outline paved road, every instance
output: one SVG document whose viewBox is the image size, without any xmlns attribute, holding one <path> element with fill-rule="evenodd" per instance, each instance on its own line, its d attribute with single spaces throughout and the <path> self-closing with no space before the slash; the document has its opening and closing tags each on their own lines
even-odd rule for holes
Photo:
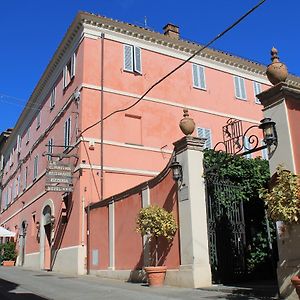
<svg viewBox="0 0 300 300">
<path fill-rule="evenodd" d="M 244 300 L 249 299 L 271 299 L 269 298 L 257 298 L 249 296 L 238 295 L 230 291 L 226 292 L 210 291 L 194 289 L 187 289 L 171 287 L 155 288 L 150 288 L 143 284 L 136 284 L 115 280 L 106 279 L 90 276 L 69 276 L 51 272 L 34 271 L 16 267 L 6 268 L 8 267 L 0 267 L 0 300 L 42 300 L 47 299 L 64 300 L 95 300 L 93 299 L 102 300 L 174 300 L 183 299 L 187 300 L 212 299 L 229 299 L 233 300 L 238 299 Z"/>
</svg>

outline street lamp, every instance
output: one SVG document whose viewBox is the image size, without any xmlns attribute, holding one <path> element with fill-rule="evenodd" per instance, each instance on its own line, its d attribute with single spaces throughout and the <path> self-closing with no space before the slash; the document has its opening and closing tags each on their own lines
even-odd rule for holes
<svg viewBox="0 0 300 300">
<path fill-rule="evenodd" d="M 180 180 L 181 181 L 183 176 L 182 171 L 182 167 L 179 162 L 176 161 L 176 157 L 175 156 L 170 166 L 170 168 L 172 171 L 173 176 L 173 180 L 177 182 L 178 181 Z"/>
<path fill-rule="evenodd" d="M 264 143 L 269 146 L 273 145 L 277 145 L 277 140 L 276 123 L 269 118 L 265 118 L 261 120 L 261 125 L 260 123 L 259 128 L 263 130 Z"/>
</svg>

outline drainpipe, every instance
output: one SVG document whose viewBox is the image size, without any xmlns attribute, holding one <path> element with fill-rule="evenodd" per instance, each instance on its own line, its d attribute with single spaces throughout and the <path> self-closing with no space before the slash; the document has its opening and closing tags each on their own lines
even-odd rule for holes
<svg viewBox="0 0 300 300">
<path fill-rule="evenodd" d="M 104 103 L 104 58 L 104 37 L 105 37 L 104 33 L 101 33 L 101 106 L 101 114 L 100 119 L 101 117 L 101 124 L 100 122 L 101 128 L 101 144 L 100 148 L 101 162 L 100 161 L 101 166 L 100 179 L 101 197 L 101 201 L 103 200 L 104 190 L 103 163 L 104 162 L 103 157 L 103 135 L 104 131 L 103 126 L 103 119 L 104 115 L 103 111 Z"/>
<path fill-rule="evenodd" d="M 90 273 L 90 204 L 88 204 L 87 211 L 87 275 L 91 274 Z"/>
</svg>

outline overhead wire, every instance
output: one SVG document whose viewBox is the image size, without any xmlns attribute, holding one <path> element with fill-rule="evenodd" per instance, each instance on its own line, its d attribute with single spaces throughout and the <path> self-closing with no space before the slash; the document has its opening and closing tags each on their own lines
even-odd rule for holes
<svg viewBox="0 0 300 300">
<path fill-rule="evenodd" d="M 29 110 L 41 111 L 43 108 L 40 107 L 40 105 L 26 103 L 26 100 L 22 99 L 12 96 L 7 95 L 0 93 L 0 102 L 1 102 L 12 105 L 17 106 L 24 108 L 31 109 Z M 9 100 L 9 99 L 13 99 L 14 100 Z"/>
<path fill-rule="evenodd" d="M 206 44 L 203 46 L 188 58 L 181 63 L 176 67 L 157 81 L 140 96 L 137 101 L 125 108 L 116 110 L 112 112 L 103 118 L 94 123 L 83 130 L 82 130 L 80 135 L 81 135 L 88 130 L 99 124 L 105 120 L 109 118 L 115 114 L 118 113 L 126 111 L 137 105 L 147 94 L 163 81 L 179 69 L 187 63 L 197 55 L 207 48 L 212 44 L 219 39 L 236 26 L 249 15 L 264 3 L 267 0 L 261 0 L 259 3 L 254 6 L 228 27 L 223 31 Z"/>
</svg>

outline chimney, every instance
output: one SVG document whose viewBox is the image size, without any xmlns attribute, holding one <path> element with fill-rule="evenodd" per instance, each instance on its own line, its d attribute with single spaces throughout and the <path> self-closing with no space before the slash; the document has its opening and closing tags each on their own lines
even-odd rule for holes
<svg viewBox="0 0 300 300">
<path fill-rule="evenodd" d="M 179 27 L 170 23 L 169 23 L 163 27 L 164 33 L 164 35 L 175 39 L 179 39 Z"/>
</svg>

